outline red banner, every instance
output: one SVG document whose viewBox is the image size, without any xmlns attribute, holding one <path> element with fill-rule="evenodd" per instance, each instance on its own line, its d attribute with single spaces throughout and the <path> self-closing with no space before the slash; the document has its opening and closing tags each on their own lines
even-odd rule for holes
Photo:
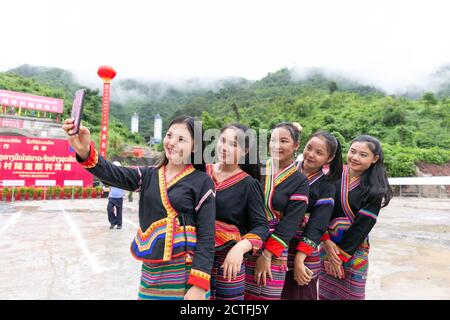
<svg viewBox="0 0 450 320">
<path fill-rule="evenodd" d="M 23 120 L 7 119 L 0 118 L 0 127 L 18 128 L 23 128 Z"/>
<path fill-rule="evenodd" d="M 33 95 L 25 93 L 11 91 L 5 90 L 0 90 L 0 104 L 3 106 L 10 106 L 18 108 L 35 110 L 43 112 L 59 113 L 63 113 L 63 108 L 64 104 L 62 99 L 53 98 Z"/>
<path fill-rule="evenodd" d="M 24 181 L 24 186 L 47 185 L 55 185 L 60 186 L 77 184 L 82 182 L 82 186 L 92 186 L 93 176 L 78 164 L 76 161 L 74 152 L 70 150 L 67 140 L 52 139 L 32 138 L 16 136 L 0 136 L 0 185 L 6 185 L 13 183 L 18 183 Z"/>
<path fill-rule="evenodd" d="M 105 159 L 106 157 L 106 152 L 108 132 L 108 118 L 110 106 L 110 83 L 108 82 L 104 82 L 102 102 L 102 118 L 101 123 L 102 129 L 100 135 L 100 141 L 99 152 Z"/>
</svg>

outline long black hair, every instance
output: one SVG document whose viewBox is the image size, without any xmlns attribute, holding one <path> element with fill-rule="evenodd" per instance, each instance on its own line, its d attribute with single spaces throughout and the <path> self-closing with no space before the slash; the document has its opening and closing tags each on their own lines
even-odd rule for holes
<svg viewBox="0 0 450 320">
<path fill-rule="evenodd" d="M 244 146 L 243 146 L 246 151 L 244 163 L 239 163 L 239 167 L 245 172 L 251 176 L 259 181 L 261 177 L 260 166 L 256 136 L 250 135 L 249 127 L 239 123 L 234 123 L 225 126 L 221 129 L 221 133 L 228 129 L 236 129 L 244 134 L 245 134 L 244 139 Z M 256 156 L 256 159 L 250 159 L 251 156 Z M 238 138 L 238 142 L 242 141 Z"/>
<path fill-rule="evenodd" d="M 364 202 L 374 198 L 382 198 L 382 207 L 386 207 L 389 203 L 393 196 L 393 192 L 389 184 L 386 171 L 384 164 L 384 156 L 380 141 L 374 137 L 367 135 L 360 135 L 354 139 L 351 143 L 358 142 L 365 142 L 373 154 L 380 158 L 366 170 L 361 177 L 361 181 L 360 183 L 363 190 L 362 197 Z"/>
<path fill-rule="evenodd" d="M 294 141 L 294 143 L 297 142 L 299 143 L 302 129 L 300 125 L 296 123 L 290 122 L 282 122 L 276 125 L 275 125 L 273 129 L 279 128 L 281 127 L 285 128 L 289 131 L 291 136 Z"/>
<path fill-rule="evenodd" d="M 333 160 L 330 162 L 329 166 L 330 170 L 327 174 L 330 181 L 335 181 L 341 178 L 343 164 L 342 157 L 342 150 L 341 145 L 338 139 L 328 132 L 320 130 L 311 135 L 308 141 L 315 137 L 321 138 L 325 141 L 327 148 L 328 153 L 332 156 L 334 156 Z"/>
<path fill-rule="evenodd" d="M 170 123 L 168 127 L 169 128 L 173 125 L 183 123 L 185 124 L 196 147 L 195 152 L 191 152 L 190 163 L 193 163 L 194 168 L 202 171 L 206 171 L 204 159 L 203 155 L 205 146 L 203 141 L 204 131 L 201 121 L 196 121 L 195 118 L 188 116 L 180 116 L 173 119 Z M 164 151 L 162 157 L 156 166 L 159 168 L 163 166 L 168 164 L 168 160 Z"/>
</svg>

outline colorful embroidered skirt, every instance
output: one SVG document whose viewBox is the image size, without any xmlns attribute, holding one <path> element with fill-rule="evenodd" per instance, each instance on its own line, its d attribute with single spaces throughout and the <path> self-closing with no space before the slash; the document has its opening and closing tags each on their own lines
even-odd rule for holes
<svg viewBox="0 0 450 320">
<path fill-rule="evenodd" d="M 245 265 L 246 264 L 242 263 L 241 268 L 237 275 L 236 280 L 231 280 L 230 282 L 224 278 L 222 265 L 225 259 L 227 254 L 231 248 L 230 247 L 220 250 L 216 250 L 213 266 L 211 274 L 211 300 L 244 300 L 245 269 Z"/>
<path fill-rule="evenodd" d="M 343 264 L 345 272 L 345 278 L 343 279 L 336 278 L 325 273 L 324 261 L 327 257 L 325 249 L 320 249 L 321 259 L 321 273 L 319 277 L 319 300 L 365 300 L 365 288 L 368 271 L 368 261 L 369 247 L 360 247 L 348 262 Z"/>
<path fill-rule="evenodd" d="M 191 263 L 186 263 L 186 259 L 183 255 L 182 257 L 178 257 L 166 262 L 150 263 L 143 263 L 142 265 L 140 286 L 138 296 L 139 300 L 183 300 L 187 290 L 192 286 L 187 284 L 191 268 Z M 207 292 L 206 299 L 209 299 L 209 292 Z"/>
<path fill-rule="evenodd" d="M 280 257 L 281 258 L 272 258 L 271 269 L 273 280 L 271 280 L 267 275 L 266 282 L 266 286 L 258 286 L 254 278 L 254 273 L 257 259 L 261 255 L 262 251 L 260 250 L 254 255 L 249 256 L 246 261 L 245 290 L 245 300 L 280 300 L 284 284 L 287 268 L 287 259 L 288 251 L 286 248 Z"/>
</svg>

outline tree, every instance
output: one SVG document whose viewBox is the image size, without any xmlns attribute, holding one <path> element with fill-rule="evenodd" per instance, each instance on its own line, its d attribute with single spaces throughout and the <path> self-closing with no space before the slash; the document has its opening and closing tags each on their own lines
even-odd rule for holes
<svg viewBox="0 0 450 320">
<path fill-rule="evenodd" d="M 338 86 L 336 82 L 335 81 L 331 81 L 328 86 L 330 94 L 332 94 L 336 91 L 338 90 Z"/>
<path fill-rule="evenodd" d="M 239 123 L 240 121 L 241 116 L 240 115 L 238 107 L 236 104 L 237 103 L 233 103 L 231 106 L 232 109 L 236 117 L 237 122 Z"/>
<path fill-rule="evenodd" d="M 427 105 L 435 105 L 439 102 L 438 101 L 433 92 L 426 92 L 422 97 L 426 104 Z"/>
</svg>

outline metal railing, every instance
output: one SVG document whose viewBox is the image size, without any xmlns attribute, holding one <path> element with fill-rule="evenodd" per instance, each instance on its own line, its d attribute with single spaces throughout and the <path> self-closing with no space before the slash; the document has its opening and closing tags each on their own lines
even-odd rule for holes
<svg viewBox="0 0 450 320">
<path fill-rule="evenodd" d="M 400 198 L 402 195 L 402 186 L 418 186 L 419 191 L 418 192 L 419 196 L 423 196 L 422 195 L 420 186 L 446 186 L 450 185 L 450 176 L 431 176 L 429 177 L 400 177 L 388 178 L 389 182 L 391 186 L 399 186 Z M 441 193 L 441 187 L 439 190 L 439 196 Z"/>
</svg>

